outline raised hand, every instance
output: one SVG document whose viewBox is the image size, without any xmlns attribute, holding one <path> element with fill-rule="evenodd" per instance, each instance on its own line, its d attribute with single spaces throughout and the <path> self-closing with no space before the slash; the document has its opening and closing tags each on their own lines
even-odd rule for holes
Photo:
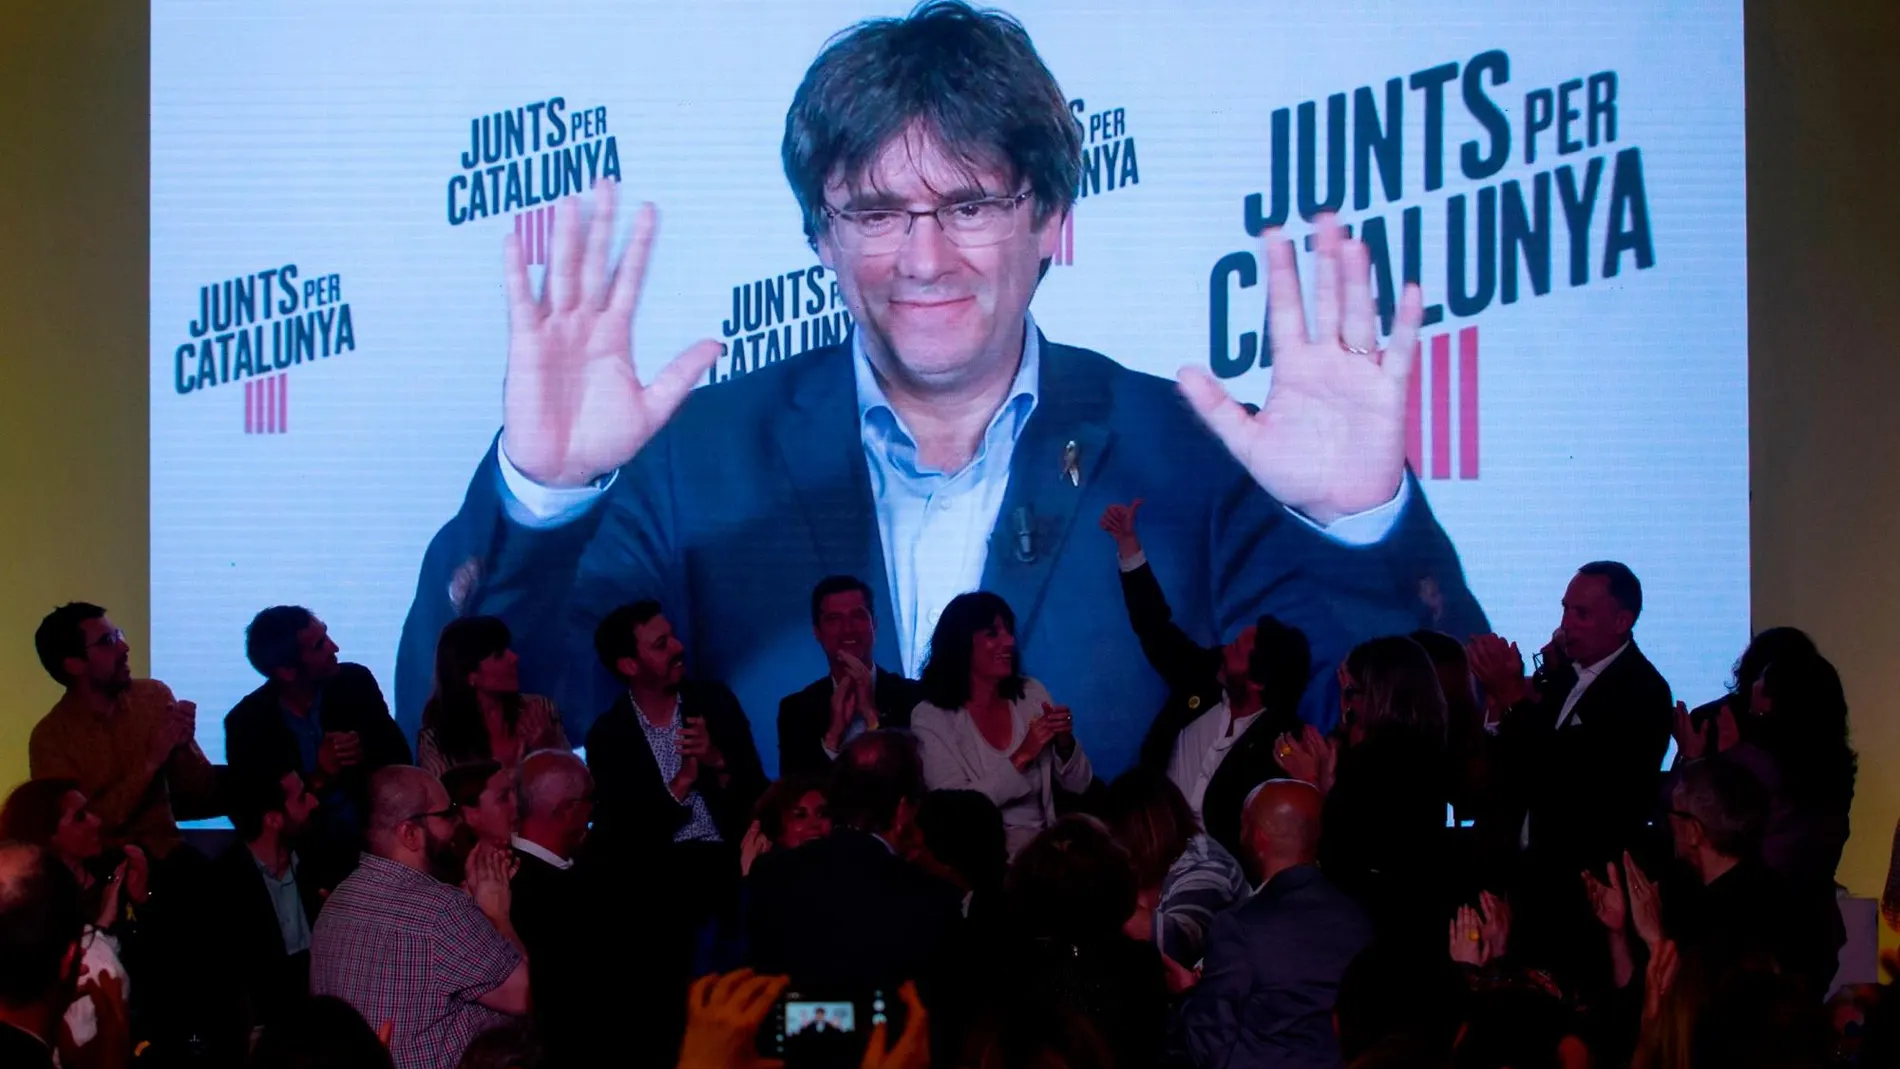
<svg viewBox="0 0 1900 1069">
<path fill-rule="evenodd" d="M 1508 708 L 1527 696 L 1528 688 L 1524 672 L 1524 661 L 1517 646 L 1494 634 L 1477 635 L 1467 643 L 1467 655 L 1472 673 L 1484 689 L 1487 699 L 1496 706 Z"/>
<path fill-rule="evenodd" d="M 1606 865 L 1607 883 L 1600 881 L 1588 870 L 1582 872 L 1582 879 L 1595 916 L 1608 932 L 1618 935 L 1626 930 L 1628 921 L 1628 907 L 1617 864 L 1613 861 Z"/>
<path fill-rule="evenodd" d="M 741 847 L 740 864 L 742 877 L 748 875 L 755 861 L 771 849 L 772 843 L 763 832 L 759 822 L 755 819 L 748 828 L 742 840 Z"/>
<path fill-rule="evenodd" d="M 1740 742 L 1740 730 L 1732 709 L 1724 702 L 1714 719 L 1715 753 L 1724 753 Z"/>
<path fill-rule="evenodd" d="M 1405 468 L 1405 399 L 1424 305 L 1418 285 L 1405 285 L 1387 347 L 1381 350 L 1377 338 L 1377 314 L 1370 283 L 1370 255 L 1364 243 L 1347 237 L 1334 216 L 1325 213 L 1315 219 L 1315 320 L 1308 329 L 1292 244 L 1273 229 L 1263 236 L 1269 299 L 1268 331 L 1273 349 L 1273 371 L 1268 395 L 1258 414 L 1250 415 L 1204 367 L 1184 367 L 1179 376 L 1181 389 L 1202 419 L 1261 487 L 1284 504 L 1323 524 L 1385 504 L 1398 492 Z"/>
<path fill-rule="evenodd" d="M 1336 743 L 1319 732 L 1317 728 L 1308 724 L 1297 734 L 1289 733 L 1281 735 L 1275 742 L 1275 756 L 1287 777 L 1309 783 L 1324 794 L 1329 792 L 1334 779 L 1338 753 Z"/>
<path fill-rule="evenodd" d="M 1117 503 L 1107 506 L 1098 521 L 1099 526 L 1115 540 L 1119 557 L 1130 558 L 1141 552 L 1141 545 L 1136 530 L 1136 516 L 1144 500 L 1136 497 L 1130 504 L 1125 505 Z"/>
<path fill-rule="evenodd" d="M 643 204 L 636 216 L 631 240 L 619 264 L 610 266 L 616 182 L 596 184 L 592 216 L 583 224 L 579 196 L 557 203 L 550 261 L 541 295 L 534 292 L 519 239 L 511 233 L 504 240 L 504 274 L 509 312 L 510 340 L 504 391 L 503 447 L 512 463 L 534 482 L 553 487 L 581 487 L 626 463 L 664 426 L 724 349 L 710 338 L 694 343 L 668 363 L 650 384 L 641 385 L 633 361 L 633 322 L 657 227 L 654 207 Z"/>
<path fill-rule="evenodd" d="M 502 924 L 509 918 L 511 909 L 510 858 L 502 849 L 486 842 L 478 844 L 471 852 L 466 863 L 465 888 L 485 915 L 497 924 Z"/>
<path fill-rule="evenodd" d="M 849 652 L 839 651 L 839 663 L 854 694 L 855 714 L 864 720 L 867 730 L 877 730 L 878 722 L 875 700 L 875 688 L 874 675 L 870 667 Z"/>
<path fill-rule="evenodd" d="M 689 992 L 687 1023 L 678 1064 L 681 1069 L 779 1069 L 784 1062 L 759 1056 L 754 1038 L 790 981 L 784 977 L 758 975 L 748 968 L 723 975 L 708 975 L 694 982 Z"/>
<path fill-rule="evenodd" d="M 1624 853 L 1624 871 L 1628 886 L 1630 924 L 1654 955 L 1662 939 L 1662 917 L 1660 888 L 1641 871 L 1628 852 Z"/>
<path fill-rule="evenodd" d="M 1486 960 L 1483 945 L 1482 923 L 1476 910 L 1467 905 L 1460 905 L 1456 911 L 1449 927 L 1449 953 L 1453 962 L 1474 967 L 1482 966 Z"/>
<path fill-rule="evenodd" d="M 862 1069 L 928 1069 L 931 1055 L 928 1014 L 913 982 L 907 980 L 900 988 L 899 995 L 906 1009 L 905 1027 L 895 1043 L 888 1043 L 888 1028 L 886 1022 L 879 1022 L 873 1027 L 860 1065 Z"/>
<path fill-rule="evenodd" d="M 1678 749 L 1679 760 L 1686 761 L 1701 759 L 1709 750 L 1709 736 L 1707 727 L 1696 729 L 1686 703 L 1678 700 L 1674 716 L 1673 733 Z"/>
<path fill-rule="evenodd" d="M 1505 956 L 1508 949 L 1511 920 L 1511 910 L 1509 901 L 1488 891 L 1481 891 L 1478 914 L 1482 929 L 1485 961 Z"/>
</svg>

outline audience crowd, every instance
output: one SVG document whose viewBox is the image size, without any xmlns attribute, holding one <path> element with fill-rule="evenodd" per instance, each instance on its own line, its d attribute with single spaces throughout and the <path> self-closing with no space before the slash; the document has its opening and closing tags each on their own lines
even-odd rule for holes
<svg viewBox="0 0 1900 1069">
<path fill-rule="evenodd" d="M 509 628 L 493 617 L 460 618 L 440 635 L 434 696 L 412 750 L 367 668 L 346 662 L 319 616 L 291 605 L 258 612 L 243 645 L 263 683 L 224 717 L 225 765 L 199 750 L 196 709 L 157 681 L 130 678 L 126 640 L 100 607 L 76 602 L 50 612 L 35 635 L 41 662 L 66 693 L 31 734 L 31 773 L 0 809 L 0 1062 L 8 1066 L 509 1067 L 830 1065 L 1003 1067 L 1689 1067 L 1874 1065 L 1898 1041 L 1885 992 L 1830 995 L 1845 934 L 1835 881 L 1857 775 L 1840 678 L 1803 632 L 1763 630 L 1737 660 L 1731 692 L 1691 711 L 1637 645 L 1643 588 L 1621 563 L 1585 563 L 1563 592 L 1560 624 L 1530 665 L 1509 639 L 1421 632 L 1361 642 L 1339 665 L 1314 664 L 1303 633 L 1265 616 L 1210 648 L 1178 629 L 1137 533 L 1137 504 L 1107 509 L 1130 625 L 1173 695 L 1155 714 L 1138 765 L 1105 782 L 1088 760 L 1089 710 L 1071 711 L 1035 679 L 1015 644 L 1013 609 L 992 592 L 960 595 L 939 618 L 919 681 L 878 667 L 870 587 L 855 577 L 826 578 L 811 595 L 812 631 L 831 671 L 782 701 L 777 780 L 768 782 L 746 712 L 720 681 L 697 678 L 661 604 L 638 601 L 607 614 L 594 639 L 601 664 L 625 684 L 621 698 L 588 722 L 521 688 Z M 180 832 L 179 819 L 226 814 L 236 837 L 209 858 Z M 1310 684 L 1334 689 L 1337 723 L 1304 723 L 1297 710 Z"/>
</svg>

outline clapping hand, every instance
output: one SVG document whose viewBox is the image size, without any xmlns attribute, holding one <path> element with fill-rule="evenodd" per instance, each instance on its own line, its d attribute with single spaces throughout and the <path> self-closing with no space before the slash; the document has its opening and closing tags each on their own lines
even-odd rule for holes
<svg viewBox="0 0 1900 1069">
<path fill-rule="evenodd" d="M 155 772 L 168 762 L 173 752 L 181 746 L 189 744 L 195 737 L 195 703 L 190 701 L 173 701 L 163 716 L 158 729 L 152 737 L 147 757 L 151 769 Z"/>
<path fill-rule="evenodd" d="M 783 1061 L 761 1057 L 756 1050 L 755 1037 L 789 982 L 786 977 L 758 975 L 748 968 L 727 974 L 705 976 L 694 982 L 689 992 L 687 1022 L 679 1062 L 679 1069 L 781 1069 Z"/>
<path fill-rule="evenodd" d="M 328 732 L 322 737 L 317 756 L 318 769 L 326 776 L 335 777 L 345 769 L 360 763 L 362 759 L 362 748 L 359 735 L 354 732 Z"/>
<path fill-rule="evenodd" d="M 1482 922 L 1477 911 L 1468 905 L 1460 905 L 1456 911 L 1449 928 L 1449 955 L 1455 963 L 1476 967 L 1484 965 L 1487 959 L 1484 951 Z"/>
<path fill-rule="evenodd" d="M 1298 734 L 1290 733 L 1281 735 L 1275 742 L 1275 757 L 1286 776 L 1309 783 L 1324 793 L 1328 793 L 1333 783 L 1338 757 L 1337 742 L 1321 734 L 1315 726 L 1308 724 Z"/>
<path fill-rule="evenodd" d="M 1269 392 L 1258 413 L 1250 415 L 1203 366 L 1184 367 L 1179 375 L 1180 388 L 1201 418 L 1261 487 L 1281 502 L 1322 524 L 1385 504 L 1399 491 L 1405 471 L 1405 403 L 1424 306 L 1418 284 L 1405 284 L 1387 347 L 1380 349 L 1377 337 L 1378 317 L 1370 282 L 1370 254 L 1364 242 L 1347 237 L 1335 216 L 1329 213 L 1314 218 L 1315 320 L 1308 328 L 1292 243 L 1274 228 L 1263 239 L 1268 285 L 1268 321 L 1273 369 Z"/>
<path fill-rule="evenodd" d="M 557 202 L 550 260 L 542 293 L 535 295 L 519 238 L 510 233 L 504 240 L 504 272 L 510 334 L 503 394 L 504 412 L 503 451 L 525 476 L 547 487 L 581 487 L 627 463 L 669 420 L 724 349 L 710 338 L 694 343 L 668 363 L 650 384 L 640 384 L 633 358 L 633 321 L 658 224 L 653 206 L 644 204 L 635 215 L 631 239 L 618 265 L 610 265 L 616 182 L 595 184 L 593 213 L 583 225 L 579 196 Z"/>
<path fill-rule="evenodd" d="M 483 841 L 472 850 L 467 860 L 464 887 L 487 917 L 499 923 L 510 917 L 511 893 L 510 883 L 519 863 L 508 851 Z"/>
<path fill-rule="evenodd" d="M 1595 916 L 1610 934 L 1622 934 L 1627 928 L 1629 911 L 1626 897 L 1616 862 L 1612 861 L 1606 865 L 1607 883 L 1599 880 L 1588 869 L 1582 873 L 1582 879 Z"/>
<path fill-rule="evenodd" d="M 1486 634 L 1473 637 L 1467 644 L 1467 656 L 1473 676 L 1483 688 L 1488 701 L 1498 708 L 1505 709 L 1528 697 L 1528 684 L 1525 678 L 1523 657 L 1517 646 L 1494 634 Z"/>
<path fill-rule="evenodd" d="M 1493 960 L 1504 956 L 1508 950 L 1511 921 L 1511 908 L 1508 900 L 1487 890 L 1480 893 L 1478 913 L 1482 931 L 1485 961 Z"/>
<path fill-rule="evenodd" d="M 1045 712 L 1045 715 L 1033 718 L 1029 722 L 1025 730 L 1024 738 L 1011 759 L 1019 771 L 1025 770 L 1039 758 L 1042 753 L 1056 738 L 1055 724 Z"/>
<path fill-rule="evenodd" d="M 1624 871 L 1628 886 L 1630 924 L 1652 953 L 1656 953 L 1662 938 L 1662 913 L 1660 889 L 1636 864 L 1629 853 L 1624 853 Z"/>
<path fill-rule="evenodd" d="M 1101 529 L 1110 534 L 1116 543 L 1118 556 L 1124 559 L 1132 558 L 1141 553 L 1142 549 L 1136 530 L 1135 516 L 1143 503 L 1143 499 L 1137 497 L 1129 504 L 1112 504 L 1106 507 L 1098 522 Z"/>
<path fill-rule="evenodd" d="M 717 771 L 724 768 L 725 760 L 722 754 L 712 741 L 705 720 L 699 717 L 682 717 L 678 735 L 679 752 L 682 758 L 691 759 L 699 766 Z"/>
</svg>

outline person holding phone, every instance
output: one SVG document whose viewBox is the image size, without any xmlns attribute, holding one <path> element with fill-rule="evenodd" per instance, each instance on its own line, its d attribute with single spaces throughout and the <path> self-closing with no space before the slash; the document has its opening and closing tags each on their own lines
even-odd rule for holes
<svg viewBox="0 0 1900 1069">
<path fill-rule="evenodd" d="M 275 606 L 259 612 L 245 631 L 246 658 L 266 681 L 237 704 L 225 718 L 226 759 L 232 776 L 274 781 L 295 770 L 321 803 L 305 841 L 305 858 L 316 871 L 318 886 L 331 890 L 354 866 L 362 840 L 369 776 L 381 767 L 410 764 L 410 746 L 392 717 L 379 685 L 367 667 L 338 660 L 340 651 L 323 620 L 302 606 Z"/>
<path fill-rule="evenodd" d="M 912 727 L 921 745 L 926 786 L 932 790 L 978 789 L 1002 810 L 1011 857 L 1055 821 L 1055 787 L 1080 794 L 1093 780 L 1092 766 L 1074 734 L 1073 717 L 1068 707 L 1055 704 L 1042 684 L 1022 674 L 1015 638 L 1015 615 L 1004 598 L 980 590 L 953 597 L 936 624 L 921 679 L 926 700 L 913 710 Z"/>
</svg>

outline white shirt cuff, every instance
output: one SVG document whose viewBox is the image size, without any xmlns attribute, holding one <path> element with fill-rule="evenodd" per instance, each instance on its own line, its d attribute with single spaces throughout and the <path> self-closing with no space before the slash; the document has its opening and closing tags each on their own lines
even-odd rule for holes
<svg viewBox="0 0 1900 1069">
<path fill-rule="evenodd" d="M 1328 524 L 1320 524 L 1290 507 L 1287 511 L 1301 521 L 1339 544 L 1355 547 L 1364 547 L 1374 545 L 1382 541 L 1396 525 L 1411 494 L 1411 480 L 1403 477 L 1400 486 L 1391 500 L 1369 510 L 1341 517 Z"/>
<path fill-rule="evenodd" d="M 840 751 L 834 751 L 821 740 L 821 749 L 830 761 L 836 762 L 840 755 Z"/>
<path fill-rule="evenodd" d="M 1131 572 L 1145 566 L 1147 562 L 1144 551 L 1139 550 L 1131 557 L 1118 557 L 1120 571 L 1124 573 Z"/>
<path fill-rule="evenodd" d="M 611 486 L 618 475 L 617 471 L 599 484 L 573 488 L 546 487 L 535 482 L 519 470 L 508 457 L 504 446 L 498 443 L 496 452 L 500 477 L 499 487 L 502 506 L 510 520 L 524 527 L 542 529 L 562 526 L 582 516 Z"/>
</svg>

